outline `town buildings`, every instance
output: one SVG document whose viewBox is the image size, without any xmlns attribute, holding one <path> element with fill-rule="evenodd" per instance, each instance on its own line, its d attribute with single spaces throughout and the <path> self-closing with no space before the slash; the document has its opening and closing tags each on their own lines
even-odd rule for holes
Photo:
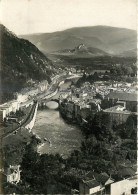
<svg viewBox="0 0 138 195">
<path fill-rule="evenodd" d="M 129 93 L 126 91 L 122 92 L 118 91 L 113 91 L 115 92 L 111 92 L 106 96 L 105 96 L 104 100 L 105 98 L 105 104 L 106 102 L 109 106 L 110 107 L 111 107 L 117 104 L 122 105 L 128 110 L 132 112 L 136 112 L 137 110 L 137 94 L 135 90 L 135 92 L 131 92 Z"/>
<path fill-rule="evenodd" d="M 79 191 L 81 195 L 88 194 L 98 195 L 99 194 L 110 194 L 110 188 L 111 184 L 115 181 L 112 178 L 105 173 L 103 173 L 99 174 L 92 171 L 90 171 L 87 175 L 86 173 L 85 179 L 80 182 L 79 187 Z"/>
<path fill-rule="evenodd" d="M 17 112 L 15 111 L 19 110 L 19 104 L 17 100 L 14 100 L 10 101 L 1 105 L 0 106 L 0 119 L 1 121 L 12 112 Z"/>
<path fill-rule="evenodd" d="M 66 101 L 60 101 L 60 109 L 61 113 L 67 117 L 69 119 L 74 120 L 72 119 L 79 121 L 80 119 L 83 120 L 81 119 L 86 119 L 90 117 L 93 117 L 96 112 L 100 111 L 101 107 L 100 109 L 100 100 L 96 99 L 86 101 L 79 98 L 76 98 L 72 99 L 68 99 L 66 103 Z"/>
<path fill-rule="evenodd" d="M 116 123 L 117 125 L 125 123 L 127 119 L 130 115 L 131 113 L 132 115 L 132 112 L 125 109 L 125 107 L 120 105 L 116 105 L 116 106 L 111 107 L 104 110 L 102 111 L 109 114 L 110 116 L 111 121 Z"/>
<path fill-rule="evenodd" d="M 121 167 L 118 171 L 118 176 L 120 176 L 120 178 L 119 180 L 115 180 L 111 178 L 112 177 L 105 173 L 99 173 L 101 174 L 96 173 L 93 171 L 88 172 L 85 176 L 85 177 L 79 184 L 79 194 L 82 195 L 86 194 L 93 195 L 109 195 L 107 194 L 114 195 L 125 195 L 136 194 L 137 182 L 137 174 L 136 170 L 131 167 Z"/>
<path fill-rule="evenodd" d="M 69 119 L 74 120 L 72 119 L 83 120 L 87 120 L 88 118 L 92 118 L 95 114 L 96 113 L 102 110 L 104 112 L 109 114 L 112 122 L 116 122 L 116 124 L 120 124 L 125 123 L 127 119 L 132 113 L 136 115 L 137 105 L 137 101 L 136 86 L 133 85 L 128 87 L 128 83 L 118 83 L 118 86 L 113 86 L 108 82 L 103 82 L 97 81 L 99 82 L 95 82 L 92 86 L 89 82 L 84 83 L 83 87 L 78 88 L 72 87 L 66 91 L 62 91 L 62 92 L 59 99 L 60 99 L 60 107 L 61 113 L 62 113 Z"/>
<path fill-rule="evenodd" d="M 10 164 L 10 166 L 7 170 L 7 174 L 6 172 L 7 178 L 7 182 L 14 184 L 18 184 L 20 180 L 20 174 L 21 170 L 20 169 L 20 165 L 11 166 Z"/>
<path fill-rule="evenodd" d="M 33 99 L 37 94 L 42 93 L 46 90 L 47 90 L 48 85 L 49 85 L 47 81 L 47 80 L 43 81 L 38 83 L 33 84 L 34 86 L 30 88 L 28 88 L 22 89 L 22 91 L 18 93 L 16 93 L 14 94 L 15 100 L 10 101 L 1 105 L 0 106 L 0 121 L 2 122 L 4 119 L 5 118 L 13 112 L 14 113 L 22 107 L 25 106 L 27 107 L 33 104 Z"/>
<path fill-rule="evenodd" d="M 137 192 L 136 187 L 137 189 L 137 175 L 131 177 L 130 178 L 124 179 L 120 181 L 116 182 L 112 184 L 111 185 L 111 190 L 110 194 L 112 195 L 116 195 L 117 192 L 117 195 L 123 195 L 121 194 L 128 195 L 129 195 L 133 193 L 134 194 L 138 193 Z"/>
</svg>

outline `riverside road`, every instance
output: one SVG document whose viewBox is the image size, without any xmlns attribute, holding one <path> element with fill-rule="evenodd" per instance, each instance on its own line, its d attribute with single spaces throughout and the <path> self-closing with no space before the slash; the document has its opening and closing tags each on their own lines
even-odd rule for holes
<svg viewBox="0 0 138 195">
<path fill-rule="evenodd" d="M 40 94 L 36 94 L 38 95 L 35 97 L 32 98 L 26 102 L 25 101 L 22 105 L 21 103 L 21 107 L 23 107 L 28 104 L 32 102 L 34 99 L 38 101 L 39 102 L 40 102 L 44 99 L 46 99 L 51 93 L 51 98 L 48 98 L 47 101 L 48 101 L 52 98 L 52 94 L 57 90 L 58 90 L 58 89 L 60 82 L 65 81 L 67 79 L 72 78 L 72 76 L 66 75 L 63 75 L 59 76 L 51 82 L 51 85 L 50 83 L 48 90 Z M 21 130 L 22 126 L 23 128 L 25 124 L 29 123 L 32 118 L 34 111 L 34 107 L 32 107 L 31 111 L 29 113 L 25 119 L 24 119 L 20 125 L 12 125 L 12 127 L 8 127 L 12 129 L 8 129 L 10 130 L 6 132 L 7 133 L 2 132 L 2 128 L 1 127 L 1 132 L 0 139 L 1 139 L 7 136 L 12 134 L 13 132 Z M 74 76 L 73 74 L 73 78 L 76 77 L 77 77 L 79 76 L 75 74 Z"/>
</svg>

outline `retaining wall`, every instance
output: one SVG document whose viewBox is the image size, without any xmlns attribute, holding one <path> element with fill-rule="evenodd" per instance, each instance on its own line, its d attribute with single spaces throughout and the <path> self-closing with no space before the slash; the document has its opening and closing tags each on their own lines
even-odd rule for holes
<svg viewBox="0 0 138 195">
<path fill-rule="evenodd" d="M 37 102 L 35 109 L 32 120 L 24 127 L 28 130 L 29 130 L 30 133 L 31 131 L 34 126 L 35 121 L 37 112 L 38 104 Z"/>
</svg>

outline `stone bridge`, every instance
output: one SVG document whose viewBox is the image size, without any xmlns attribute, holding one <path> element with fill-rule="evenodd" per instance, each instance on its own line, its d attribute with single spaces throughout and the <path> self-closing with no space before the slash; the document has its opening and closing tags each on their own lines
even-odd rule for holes
<svg viewBox="0 0 138 195">
<path fill-rule="evenodd" d="M 49 101 L 54 101 L 58 103 L 59 103 L 59 99 L 50 98 L 52 99 Z"/>
<path fill-rule="evenodd" d="M 48 108 L 47 107 L 47 103 L 53 101 L 59 104 L 59 100 L 58 99 L 50 98 L 49 99 L 45 99 L 38 102 L 38 109 Z"/>
</svg>

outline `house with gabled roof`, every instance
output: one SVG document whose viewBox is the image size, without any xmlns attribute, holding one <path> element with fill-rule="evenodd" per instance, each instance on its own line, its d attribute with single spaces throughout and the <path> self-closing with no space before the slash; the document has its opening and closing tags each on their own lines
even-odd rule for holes
<svg viewBox="0 0 138 195">
<path fill-rule="evenodd" d="M 134 176 L 138 173 L 135 172 L 137 171 L 136 168 L 129 166 L 127 166 L 123 165 L 119 167 L 117 171 L 118 177 L 121 179 L 126 179 Z"/>
<path fill-rule="evenodd" d="M 117 105 L 112 107 L 102 110 L 104 111 L 102 112 L 108 113 L 112 122 L 116 122 L 117 125 L 118 123 L 118 125 L 126 122 L 128 118 L 128 117 L 133 113 L 127 110 L 122 106 L 121 105 Z"/>
<path fill-rule="evenodd" d="M 133 176 L 129 178 L 121 180 L 117 182 L 111 184 L 111 190 L 110 195 L 117 195 L 115 194 L 120 195 L 129 195 L 134 194 L 136 195 L 137 193 L 137 183 L 138 179 L 136 174 L 135 176 Z"/>
<path fill-rule="evenodd" d="M 20 169 L 20 165 L 11 166 L 10 164 L 10 167 L 7 169 L 6 174 L 7 178 L 7 182 L 14 184 L 15 184 L 19 183 L 20 179 L 20 174 L 21 170 Z"/>
<path fill-rule="evenodd" d="M 82 180 L 83 181 L 79 183 L 79 193 L 80 195 L 89 194 L 96 194 L 96 193 L 101 191 L 102 189 L 102 187 L 99 182 L 98 182 L 94 179 L 92 179 L 88 181 Z"/>
<path fill-rule="evenodd" d="M 109 194 L 110 192 L 110 184 L 114 182 L 114 181 L 109 175 L 105 173 L 101 173 L 99 174 L 92 171 L 88 172 L 85 176 L 85 179 L 80 182 L 79 187 L 80 194 L 90 194 L 94 195 L 103 194 Z"/>
</svg>

